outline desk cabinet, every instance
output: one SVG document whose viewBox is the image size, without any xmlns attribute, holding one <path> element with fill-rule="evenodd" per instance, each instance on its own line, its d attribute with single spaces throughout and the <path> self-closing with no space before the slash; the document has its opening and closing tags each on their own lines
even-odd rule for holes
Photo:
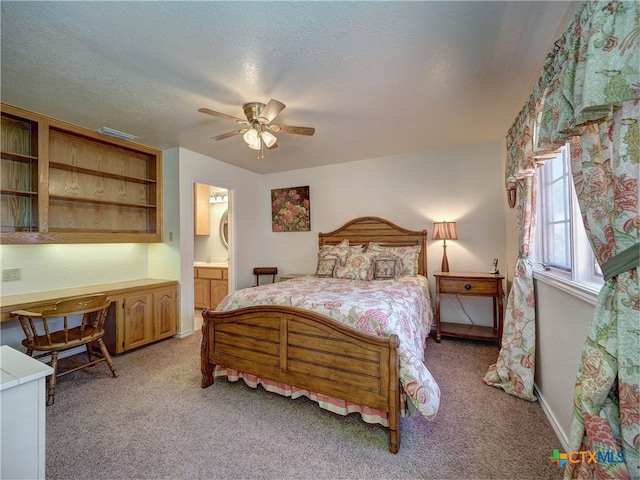
<svg viewBox="0 0 640 480">
<path fill-rule="evenodd" d="M 503 304 L 503 282 L 504 276 L 491 274 L 477 273 L 439 272 L 434 274 L 436 281 L 436 341 L 440 342 L 442 336 L 459 337 L 480 340 L 496 341 L 500 346 L 501 341 L 504 311 Z M 441 295 L 456 295 L 490 297 L 493 301 L 493 327 L 443 322 L 440 321 L 440 303 Z"/>
<path fill-rule="evenodd" d="M 108 350 L 112 353 L 118 354 L 175 335 L 177 331 L 177 287 L 173 286 L 143 290 L 112 297 L 112 303 L 105 326 L 106 334 L 104 340 Z"/>
<path fill-rule="evenodd" d="M 16 321 L 10 317 L 10 311 L 53 305 L 57 301 L 92 294 L 107 294 L 112 301 L 105 324 L 104 342 L 110 353 L 121 353 L 177 334 L 178 312 L 178 282 L 174 280 L 148 279 L 126 281 L 70 288 L 41 292 L 37 292 L 0 297 L 0 318 L 1 322 Z"/>
</svg>

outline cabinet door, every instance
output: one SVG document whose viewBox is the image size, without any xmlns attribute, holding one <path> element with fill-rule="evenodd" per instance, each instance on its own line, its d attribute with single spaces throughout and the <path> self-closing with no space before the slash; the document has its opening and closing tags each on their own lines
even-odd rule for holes
<svg viewBox="0 0 640 480">
<path fill-rule="evenodd" d="M 194 303 L 196 308 L 209 308 L 211 305 L 210 286 L 210 282 L 208 279 L 196 278 L 194 281 Z"/>
<path fill-rule="evenodd" d="M 194 186 L 194 230 L 195 235 L 210 235 L 210 220 L 211 216 L 210 205 L 210 186 L 205 184 L 195 183 Z"/>
<path fill-rule="evenodd" d="M 226 296 L 228 292 L 228 282 L 225 278 L 225 280 L 211 280 L 211 308 L 215 308 L 220 302 Z"/>
<path fill-rule="evenodd" d="M 154 341 L 172 336 L 177 332 L 177 309 L 176 288 L 169 288 L 154 292 Z"/>
<path fill-rule="evenodd" d="M 135 348 L 144 345 L 153 341 L 152 313 L 153 307 L 153 294 L 150 292 L 125 296 L 124 317 L 124 334 L 125 350 Z"/>
</svg>

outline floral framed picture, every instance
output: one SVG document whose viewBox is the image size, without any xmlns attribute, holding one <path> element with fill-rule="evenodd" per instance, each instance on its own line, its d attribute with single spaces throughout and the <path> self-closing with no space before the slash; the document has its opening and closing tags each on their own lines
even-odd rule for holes
<svg viewBox="0 0 640 480">
<path fill-rule="evenodd" d="M 300 186 L 270 190 L 271 192 L 272 232 L 289 232 L 310 231 L 310 207 L 309 186 Z"/>
</svg>

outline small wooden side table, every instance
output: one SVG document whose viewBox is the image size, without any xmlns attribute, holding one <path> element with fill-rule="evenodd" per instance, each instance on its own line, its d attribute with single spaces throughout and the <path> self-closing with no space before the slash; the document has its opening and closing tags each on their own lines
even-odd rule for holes
<svg viewBox="0 0 640 480">
<path fill-rule="evenodd" d="M 309 275 L 310 274 L 300 273 L 292 273 L 288 274 L 283 274 L 279 275 L 279 281 L 284 281 Z"/>
<path fill-rule="evenodd" d="M 434 274 L 436 281 L 436 342 L 440 342 L 442 335 L 480 340 L 494 341 L 501 345 L 502 332 L 504 315 L 503 298 L 503 282 L 504 276 L 495 274 L 471 272 L 438 272 Z M 440 320 L 440 297 L 444 294 L 492 297 L 493 301 L 493 327 L 442 322 Z"/>
</svg>

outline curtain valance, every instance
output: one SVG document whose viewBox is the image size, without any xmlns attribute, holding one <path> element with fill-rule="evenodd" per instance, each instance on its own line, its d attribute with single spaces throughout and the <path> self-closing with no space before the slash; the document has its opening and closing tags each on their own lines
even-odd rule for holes
<svg viewBox="0 0 640 480">
<path fill-rule="evenodd" d="M 564 33 L 554 44 L 545 61 L 541 75 L 530 97 L 507 134 L 507 152 L 506 189 L 513 189 L 518 180 L 532 174 L 533 169 L 574 135 L 581 135 L 583 127 L 612 115 L 613 105 L 640 98 L 640 86 L 638 38 L 640 34 L 639 17 L 639 3 L 634 1 L 616 1 L 606 2 L 591 0 L 582 7 Z"/>
</svg>

